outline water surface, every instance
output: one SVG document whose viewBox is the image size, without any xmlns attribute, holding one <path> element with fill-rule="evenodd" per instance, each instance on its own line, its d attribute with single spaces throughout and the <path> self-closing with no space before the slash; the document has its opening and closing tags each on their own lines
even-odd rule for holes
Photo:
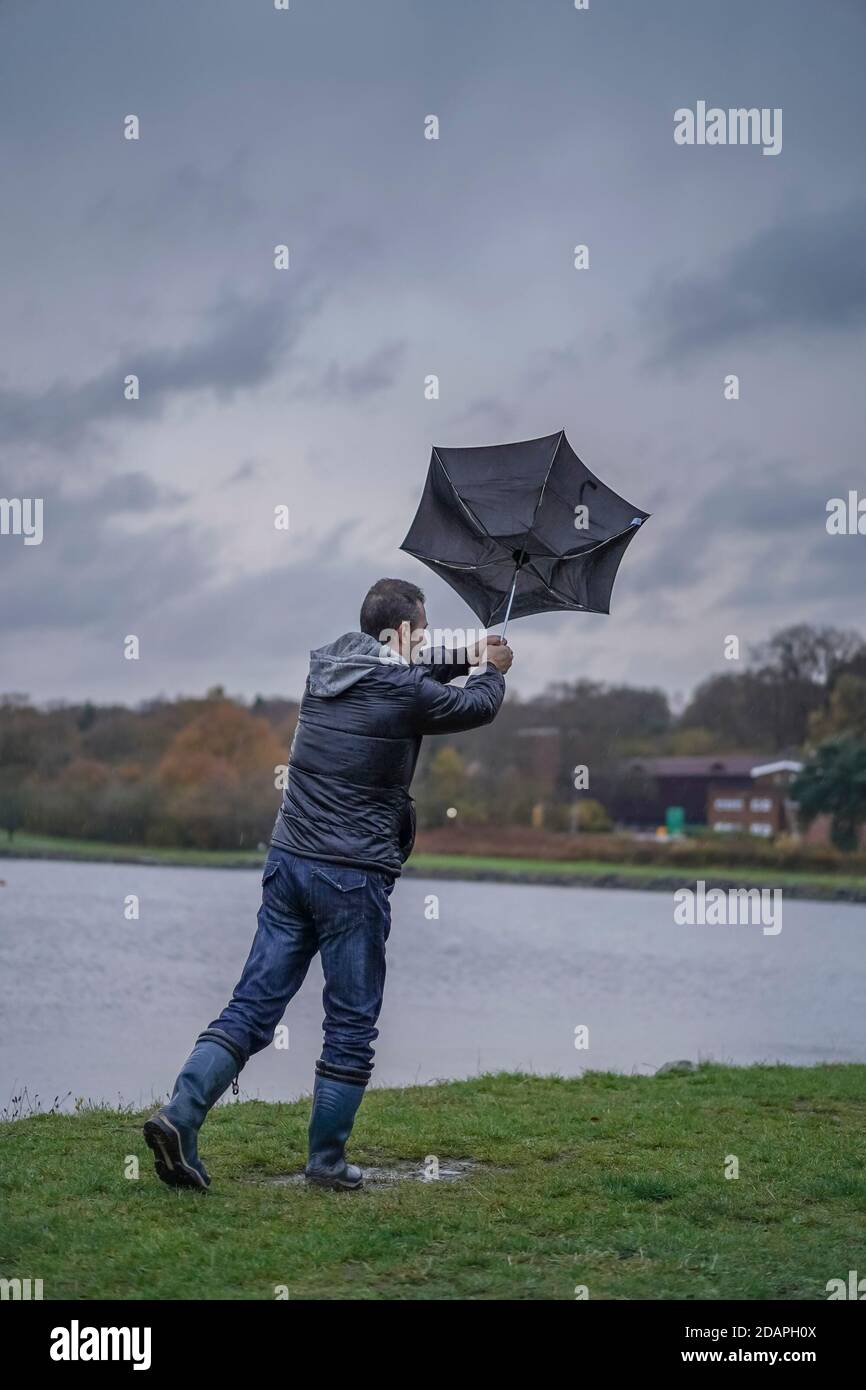
<svg viewBox="0 0 866 1390">
<path fill-rule="evenodd" d="M 395 886 L 386 993 L 377 1046 L 376 1085 L 412 1084 L 500 1069 L 576 1074 L 587 1068 L 646 1072 L 677 1058 L 748 1062 L 866 1061 L 866 906 L 785 901 L 781 934 L 766 937 L 759 926 L 693 927 L 675 925 L 670 893 L 406 879 Z M 200 1029 L 220 1012 L 242 968 L 255 926 L 260 890 L 259 872 L 4 859 L 0 867 L 0 1107 L 24 1085 L 49 1105 L 57 1094 L 142 1104 L 166 1092 Z M 302 990 L 287 1009 L 289 1051 L 267 1048 L 242 1073 L 242 1094 L 290 1099 L 310 1090 L 321 1043 L 321 973 L 316 959 Z M 140 920 L 124 920 L 124 898 L 139 895 Z M 575 1050 L 575 1027 L 589 1027 L 590 1050 Z M 438 898 L 439 920 L 428 918 L 430 894 Z"/>
</svg>

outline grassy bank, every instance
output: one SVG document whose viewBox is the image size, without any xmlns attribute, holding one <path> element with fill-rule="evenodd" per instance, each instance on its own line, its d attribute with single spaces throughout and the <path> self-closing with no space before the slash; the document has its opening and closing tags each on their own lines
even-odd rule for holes
<svg viewBox="0 0 866 1390">
<path fill-rule="evenodd" d="M 790 897 L 866 902 L 866 879 L 862 874 L 813 870 L 798 871 L 765 865 L 702 863 L 620 863 L 589 858 L 574 860 L 471 854 L 415 852 L 406 869 L 407 874 L 451 878 L 664 891 L 670 891 L 701 878 L 709 885 L 724 888 L 739 886 L 782 888 Z M 254 867 L 262 863 L 265 850 L 205 850 L 135 846 L 23 834 L 0 844 L 0 856 L 227 868 Z"/>
<path fill-rule="evenodd" d="M 457 878 L 670 892 L 701 879 L 708 885 L 725 889 L 738 886 L 780 888 L 791 897 L 866 903 L 866 879 L 859 875 L 783 871 L 751 866 L 724 866 L 696 863 L 676 866 L 619 864 L 590 860 L 552 862 L 545 860 L 466 855 L 422 854 L 412 855 L 409 872 L 432 877 Z"/>
<path fill-rule="evenodd" d="M 457 1182 L 403 1182 L 357 1194 L 328 1194 L 274 1181 L 302 1167 L 309 1102 L 286 1105 L 250 1102 L 221 1105 L 208 1122 L 202 1145 L 215 1184 L 207 1195 L 171 1192 L 156 1181 L 139 1130 L 140 1116 L 106 1110 L 35 1117 L 0 1127 L 0 1189 L 6 1214 L 0 1232 L 0 1276 L 43 1278 L 45 1298 L 176 1298 L 271 1299 L 283 1284 L 292 1299 L 573 1299 L 576 1284 L 586 1285 L 593 1299 L 825 1299 L 827 1281 L 863 1267 L 866 1066 L 727 1068 L 707 1065 L 694 1073 L 635 1078 L 591 1072 L 578 1080 L 501 1075 L 442 1085 L 369 1093 L 359 1114 L 352 1154 L 363 1163 L 383 1165 L 428 1156 L 471 1159 L 480 1165 Z M 739 1179 L 723 1176 L 728 1155 L 739 1159 Z M 140 1178 L 126 1178 L 130 1154 L 140 1159 Z"/>
<path fill-rule="evenodd" d="M 214 850 L 140 846 L 102 841 L 36 835 L 19 831 L 12 840 L 4 839 L 0 842 L 0 857 L 11 857 L 129 863 L 148 863 L 181 866 L 250 867 L 263 863 L 265 851 L 254 848 L 247 850 Z"/>
</svg>

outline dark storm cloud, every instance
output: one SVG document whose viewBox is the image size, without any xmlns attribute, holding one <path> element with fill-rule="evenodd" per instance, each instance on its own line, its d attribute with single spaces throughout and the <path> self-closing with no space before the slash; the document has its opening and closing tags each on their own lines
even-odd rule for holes
<svg viewBox="0 0 866 1390">
<path fill-rule="evenodd" d="M 706 573 L 710 563 L 706 545 L 686 544 L 687 528 L 674 518 L 659 515 L 650 519 L 642 533 L 629 548 L 628 561 L 628 581 L 621 575 L 617 577 L 618 593 L 622 593 L 627 587 L 633 596 L 657 595 L 665 591 L 676 593 L 699 581 Z M 648 539 L 654 534 L 655 541 Z"/>
<path fill-rule="evenodd" d="M 719 601 L 750 606 L 766 602 L 770 582 L 778 599 L 787 603 L 807 597 L 811 588 L 806 566 L 801 564 L 789 572 L 785 552 L 780 549 L 781 538 L 797 534 L 799 545 L 809 544 L 809 531 L 820 539 L 825 531 L 828 479 L 800 476 L 791 460 L 765 460 L 755 457 L 746 465 L 729 469 L 724 480 L 695 496 L 684 516 L 667 505 L 658 506 L 638 549 L 636 542 L 628 559 L 636 589 L 642 594 L 679 591 L 712 575 L 719 580 Z M 820 547 L 815 552 L 816 560 L 824 557 Z"/>
<path fill-rule="evenodd" d="M 132 240 L 151 249 L 156 239 L 175 247 L 184 236 L 211 234 L 215 225 L 222 232 L 251 220 L 259 204 L 246 189 L 253 176 L 250 153 L 246 150 L 236 150 L 216 169 L 202 169 L 189 160 L 156 172 L 151 181 L 134 186 L 123 193 L 116 187 L 105 189 L 82 210 L 81 225 L 91 235 L 97 234 L 104 244 L 107 237 L 123 236 L 128 246 Z"/>
<path fill-rule="evenodd" d="M 159 487 L 149 475 L 141 472 L 119 474 L 109 478 L 90 496 L 85 499 L 84 508 L 80 501 L 72 504 L 71 515 L 80 514 L 82 510 L 108 517 L 124 513 L 148 513 L 186 500 L 186 494 Z"/>
<path fill-rule="evenodd" d="M 841 208 L 863 181 L 862 3 L 840 3 L 832 22 L 808 0 L 728 0 L 724 25 L 695 3 L 530 6 L 515 0 L 429 5 L 262 5 L 89 2 L 86 21 L 63 5 L 46 27 L 41 6 L 5 5 L 0 50 L 6 109 L 0 140 L 8 194 L 0 223 L 6 339 L 15 355 L 0 377 L 0 433 L 6 494 L 21 459 L 44 484 L 45 542 L 38 548 L 0 537 L 2 615 L 16 626 L 0 656 L 34 697 L 141 698 L 162 689 L 301 690 L 305 649 L 357 624 L 358 597 L 377 574 L 410 569 L 396 547 L 417 504 L 431 443 L 481 444 L 567 429 L 578 452 L 611 484 L 655 513 L 623 564 L 611 619 L 530 619 L 513 630 L 538 656 L 515 664 L 513 689 L 543 686 L 546 667 L 688 687 L 715 657 L 717 607 L 739 586 L 741 608 L 724 612 L 779 627 L 826 601 L 828 622 L 845 594 L 863 595 L 859 540 L 823 537 L 824 501 L 846 488 L 825 480 L 857 455 L 857 356 L 864 315 L 863 207 Z M 673 146 L 673 109 L 714 93 L 722 103 L 784 105 L 785 150 L 776 161 Z M 685 380 L 688 356 L 774 334 L 740 410 L 720 408 L 721 384 Z M 308 528 L 281 541 L 248 522 L 285 493 Z M 468 617 L 457 597 L 419 566 L 415 576 L 454 625 Z M 147 627 L 142 664 L 121 660 L 116 635 Z M 584 238 L 592 245 L 593 271 L 575 275 L 569 250 Z M 141 112 L 143 139 L 135 148 L 121 141 L 124 112 Z M 443 400 L 428 410 L 421 394 L 424 371 L 440 373 Z M 684 369 L 656 380 L 640 366 L 652 352 Z M 421 122 L 430 110 L 442 117 L 442 140 L 424 141 Z M 272 247 L 291 245 L 291 274 L 273 271 Z M 142 400 L 123 401 L 123 377 L 141 376 Z M 355 531 L 323 535 L 339 516 L 364 519 Z M 642 316 L 647 284 L 664 285 Z M 137 419 L 153 422 L 145 432 L 119 428 Z M 139 470 L 178 488 L 169 496 Z"/>
<path fill-rule="evenodd" d="M 451 419 L 451 426 L 459 428 L 480 425 L 495 431 L 499 439 L 504 439 L 513 427 L 516 419 L 514 409 L 499 397 L 494 395 L 484 395 L 471 400 L 466 407 Z"/>
<path fill-rule="evenodd" d="M 250 303 L 234 299 L 224 300 L 207 311 L 208 327 L 194 342 L 182 347 L 119 353 L 114 366 L 76 387 L 59 382 L 39 392 L 0 390 L 0 441 L 37 443 L 55 447 L 76 445 L 91 431 L 136 410 L 151 419 L 160 417 L 172 397 L 209 389 L 222 399 L 271 379 L 283 355 L 294 345 L 319 299 L 310 295 L 303 307 L 276 294 L 269 299 Z M 141 396 L 137 402 L 124 400 L 123 385 L 128 374 L 139 376 Z"/>
<path fill-rule="evenodd" d="M 73 495 L 50 484 L 41 489 L 44 503 L 43 544 L 26 548 L 16 537 L 2 537 L 4 612 L 4 628 L 11 630 L 111 628 L 114 623 L 129 627 L 138 617 L 197 589 L 209 578 L 213 564 L 205 532 L 177 519 L 153 517 L 150 525 L 133 531 L 120 519 L 126 514 L 147 515 L 169 511 L 180 499 L 179 494 L 161 489 L 142 474 L 119 475 L 91 490 Z"/>
<path fill-rule="evenodd" d="M 352 557 L 339 534 L 329 534 L 304 559 L 275 566 L 222 583 L 214 582 L 178 599 L 169 612 L 160 613 L 157 632 L 160 658 L 171 668 L 179 659 L 199 667 L 201 681 L 225 683 L 228 688 L 236 688 L 238 670 L 283 671 L 283 678 L 271 688 L 295 695 L 301 690 L 308 651 L 344 631 L 357 630 L 361 603 L 368 588 L 380 575 L 379 567 Z"/>
<path fill-rule="evenodd" d="M 46 539 L 42 546 L 18 550 L 9 605 L 15 615 L 26 590 L 28 614 L 7 627 L 7 644 L 30 655 L 24 687 L 32 681 L 67 698 L 105 688 L 118 689 L 127 702 L 156 694 L 197 693 L 219 683 L 231 691 L 298 696 L 304 687 L 309 651 L 343 631 L 357 630 L 361 601 L 368 588 L 380 576 L 381 566 L 353 558 L 346 550 L 347 534 L 339 529 L 325 536 L 315 550 L 296 560 L 227 580 L 221 579 L 203 536 L 180 524 L 155 525 L 139 536 L 113 535 L 111 525 L 91 525 L 77 545 L 74 534 Z M 133 664 L 123 660 L 122 641 L 130 632 L 141 639 L 141 658 Z M 22 686 L 12 661 L 0 680 L 0 689 Z M 65 530 L 74 533 L 72 510 Z M 110 589 L 104 584 L 107 571 L 113 576 Z"/>
<path fill-rule="evenodd" d="M 837 623 L 842 618 L 862 624 L 863 596 L 866 585 L 866 542 L 862 536 L 837 536 L 826 533 L 824 519 L 818 519 L 815 536 L 792 550 L 779 550 L 778 540 L 768 535 L 765 543 L 752 551 L 751 556 L 741 553 L 740 575 L 725 596 L 724 602 L 746 609 L 768 605 L 793 614 L 793 619 L 820 614 L 824 622 Z"/>
<path fill-rule="evenodd" d="M 754 465 L 757 476 L 734 473 L 697 499 L 692 508 L 690 524 L 698 527 L 705 525 L 712 536 L 731 542 L 740 534 L 756 532 L 776 536 L 781 528 L 787 531 L 823 525 L 826 516 L 827 480 L 800 476 L 789 462 L 768 461 Z"/>
<path fill-rule="evenodd" d="M 562 347 L 550 348 L 538 353 L 524 374 L 524 382 L 527 389 L 532 390 L 542 389 L 564 376 L 575 376 L 580 366 L 582 355 L 574 345 L 567 345 Z"/>
<path fill-rule="evenodd" d="M 826 534 L 828 477 L 800 476 L 791 460 L 753 460 L 747 471 L 737 469 L 694 501 L 684 526 L 685 534 L 703 534 L 704 544 L 684 551 L 691 558 L 683 568 L 674 554 L 670 570 L 665 563 L 662 576 L 651 573 L 641 587 L 644 591 L 709 574 L 716 577 L 718 588 L 716 606 L 750 609 L 772 603 L 789 613 L 821 599 L 837 601 L 851 594 L 854 571 L 858 562 L 856 547 L 846 552 L 825 542 L 837 539 Z M 866 550 L 859 557 L 862 581 Z"/>
<path fill-rule="evenodd" d="M 18 537 L 2 537 L 4 626 L 10 638 L 15 631 L 105 634 L 110 642 L 148 626 L 150 651 L 164 659 L 211 663 L 214 680 L 230 677 L 224 660 L 256 651 L 259 665 L 271 650 L 285 650 L 298 639 L 303 650 L 330 635 L 336 620 L 347 630 L 356 628 L 362 595 L 379 574 L 377 568 L 352 556 L 353 527 L 336 526 L 303 558 L 231 579 L 221 579 L 212 538 L 204 528 L 171 516 L 180 496 L 139 473 L 127 473 L 75 494 L 49 483 L 44 488 L 44 539 L 40 546 L 25 547 Z M 127 517 L 147 517 L 150 524 L 129 530 Z"/>
<path fill-rule="evenodd" d="M 345 365 L 332 361 L 319 375 L 300 382 L 292 388 L 290 394 L 293 399 L 335 401 L 358 401 L 378 394 L 392 387 L 406 355 L 406 341 L 395 341 L 386 344 L 356 364 Z"/>
<path fill-rule="evenodd" d="M 260 466 L 254 459 L 246 459 L 231 474 L 227 480 L 227 485 L 229 485 L 249 480 L 255 477 L 259 471 Z"/>
<path fill-rule="evenodd" d="M 652 293 L 645 302 L 645 320 L 658 342 L 658 357 L 663 360 L 680 359 L 684 353 L 711 350 L 730 341 L 768 335 L 781 331 L 844 330 L 866 326 L 866 258 L 862 252 L 866 235 L 866 202 L 860 201 L 826 211 L 785 217 L 724 257 L 716 270 L 671 281 Z"/>
</svg>

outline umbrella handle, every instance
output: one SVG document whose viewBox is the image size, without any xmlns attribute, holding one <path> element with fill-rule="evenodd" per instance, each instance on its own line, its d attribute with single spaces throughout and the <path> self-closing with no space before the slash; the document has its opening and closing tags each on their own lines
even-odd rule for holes
<svg viewBox="0 0 866 1390">
<path fill-rule="evenodd" d="M 515 571 L 514 579 L 512 584 L 503 626 L 502 635 L 503 640 L 505 640 L 506 633 L 516 588 L 516 585 L 519 572 L 519 567 Z"/>
</svg>

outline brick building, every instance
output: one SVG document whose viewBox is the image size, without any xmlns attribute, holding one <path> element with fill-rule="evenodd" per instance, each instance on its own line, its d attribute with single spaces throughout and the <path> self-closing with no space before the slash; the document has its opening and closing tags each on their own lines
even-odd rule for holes
<svg viewBox="0 0 866 1390">
<path fill-rule="evenodd" d="M 769 838 L 781 833 L 794 833 L 797 827 L 795 806 L 790 797 L 790 784 L 803 765 L 790 759 L 752 766 L 749 782 L 740 787 L 711 781 L 708 792 L 706 821 L 709 827 L 718 833 L 744 833 Z"/>
<path fill-rule="evenodd" d="M 617 819 L 629 824 L 650 828 L 664 824 L 666 808 L 675 806 L 684 808 L 686 824 L 707 824 L 711 786 L 717 796 L 734 798 L 746 794 L 752 787 L 752 769 L 768 760 L 752 753 L 727 755 L 679 756 L 628 759 L 622 766 L 627 776 L 614 813 Z"/>
</svg>

